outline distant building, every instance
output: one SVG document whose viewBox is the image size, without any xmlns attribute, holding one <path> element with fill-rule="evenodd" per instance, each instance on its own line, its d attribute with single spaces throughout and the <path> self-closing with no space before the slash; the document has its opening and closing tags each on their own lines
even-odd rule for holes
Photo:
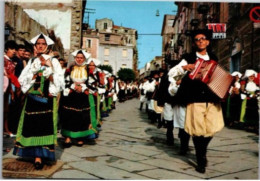
<svg viewBox="0 0 260 181">
<path fill-rule="evenodd" d="M 115 74 L 122 68 L 128 68 L 132 69 L 137 73 L 137 49 L 136 45 L 137 35 L 137 31 L 134 29 L 114 25 L 113 21 L 107 18 L 103 18 L 105 19 L 96 20 L 95 27 L 98 32 L 99 40 L 99 49 L 97 50 L 98 54 L 97 58 L 101 61 L 101 64 L 107 65 L 111 65 L 113 69 L 113 73 Z"/>
<path fill-rule="evenodd" d="M 98 58 L 99 42 L 99 32 L 98 34 L 97 30 L 91 29 L 84 30 L 83 28 L 83 32 L 82 36 L 83 34 L 82 43 L 82 49 L 86 50 L 89 54 L 90 53 L 92 58 Z"/>
</svg>

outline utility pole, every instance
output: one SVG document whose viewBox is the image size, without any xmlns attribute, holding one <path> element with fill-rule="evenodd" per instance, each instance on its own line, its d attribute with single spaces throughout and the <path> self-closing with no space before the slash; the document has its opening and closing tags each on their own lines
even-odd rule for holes
<svg viewBox="0 0 260 181">
<path fill-rule="evenodd" d="M 87 26 L 90 27 L 89 22 L 89 17 L 90 15 L 88 14 L 94 14 L 96 9 L 85 8 L 85 9 L 84 13 L 87 14 Z"/>
</svg>

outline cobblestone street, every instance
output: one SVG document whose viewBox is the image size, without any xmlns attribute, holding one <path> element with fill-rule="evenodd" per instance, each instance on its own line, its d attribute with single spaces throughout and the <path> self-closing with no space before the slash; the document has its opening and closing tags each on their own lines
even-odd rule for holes
<svg viewBox="0 0 260 181">
<path fill-rule="evenodd" d="M 156 125 L 150 123 L 144 110 L 140 113 L 138 99 L 133 99 L 122 103 L 117 103 L 116 109 L 103 121 L 102 130 L 96 142 L 90 142 L 82 147 L 73 146 L 64 150 L 60 145 L 56 147 L 56 157 L 57 161 L 55 165 L 51 166 L 46 165 L 42 171 L 36 171 L 30 162 L 17 160 L 17 157 L 12 155 L 12 149 L 14 138 L 3 138 L 4 143 L 3 170 L 3 178 L 41 178 L 64 179 L 138 179 L 170 179 L 172 180 L 181 179 L 258 179 L 258 140 L 259 138 L 257 134 L 235 129 L 225 128 L 213 138 L 208 149 L 208 158 L 209 164 L 204 175 L 195 171 L 196 161 L 194 147 L 191 139 L 189 145 L 191 150 L 186 157 L 178 155 L 179 148 L 178 129 L 174 130 L 175 145 L 171 147 L 166 145 L 166 128 L 157 129 Z M 58 141 L 61 146 L 62 137 L 59 135 Z M 11 151 L 7 150 L 11 147 Z"/>
</svg>

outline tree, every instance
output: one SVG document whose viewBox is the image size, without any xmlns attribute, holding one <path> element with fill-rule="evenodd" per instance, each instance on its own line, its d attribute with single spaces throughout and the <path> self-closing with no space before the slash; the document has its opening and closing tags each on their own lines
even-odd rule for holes
<svg viewBox="0 0 260 181">
<path fill-rule="evenodd" d="M 100 70 L 105 70 L 111 73 L 112 75 L 113 73 L 113 68 L 109 65 L 99 65 L 98 68 L 102 69 Z"/>
<path fill-rule="evenodd" d="M 120 79 L 124 81 L 134 81 L 135 79 L 135 74 L 133 70 L 128 68 L 124 68 L 124 69 L 121 68 L 117 73 L 117 74 L 119 78 Z"/>
</svg>

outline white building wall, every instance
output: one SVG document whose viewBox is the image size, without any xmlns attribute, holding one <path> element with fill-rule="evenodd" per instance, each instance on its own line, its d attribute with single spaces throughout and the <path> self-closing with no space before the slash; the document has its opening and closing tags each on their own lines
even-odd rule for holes
<svg viewBox="0 0 260 181">
<path fill-rule="evenodd" d="M 109 65 L 111 65 L 113 69 L 113 74 L 116 74 L 124 64 L 126 65 L 125 68 L 129 68 L 132 69 L 133 63 L 133 47 L 114 46 L 104 45 L 100 45 L 99 48 L 98 52 L 99 50 L 98 58 L 101 62 L 101 64 L 104 64 L 105 60 L 107 60 L 109 61 Z M 105 48 L 109 48 L 109 55 L 104 55 Z M 123 53 L 122 53 L 125 48 L 127 51 L 127 57 L 123 57 Z"/>
</svg>

